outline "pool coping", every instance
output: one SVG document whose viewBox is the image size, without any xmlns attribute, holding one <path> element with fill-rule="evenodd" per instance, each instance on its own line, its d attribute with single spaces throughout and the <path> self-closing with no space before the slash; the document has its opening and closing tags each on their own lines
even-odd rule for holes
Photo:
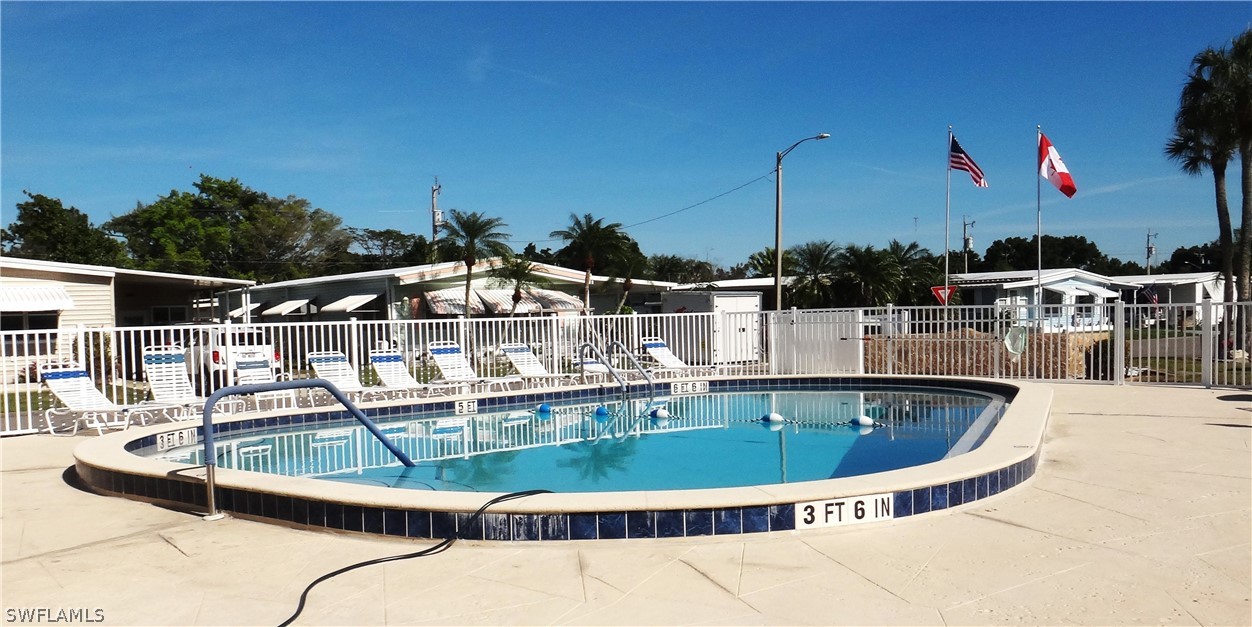
<svg viewBox="0 0 1252 627">
<path fill-rule="evenodd" d="M 479 520 L 469 519 L 494 493 L 411 491 L 217 468 L 218 507 L 236 516 L 303 527 L 374 533 L 387 536 L 438 538 L 448 534 L 487 540 L 551 540 L 689 536 L 795 530 L 804 526 L 796 508 L 815 505 L 818 512 L 859 502 L 872 506 L 888 494 L 891 519 L 940 511 L 996 495 L 1032 477 L 1038 465 L 1052 397 L 1052 389 L 1041 384 L 961 377 L 776 375 L 751 378 L 751 385 L 796 386 L 858 384 L 894 386 L 951 387 L 996 393 L 1011 399 L 998 425 L 978 448 L 963 455 L 923 465 L 862 476 L 787 484 L 696 490 L 539 494 L 497 504 Z M 198 426 L 195 422 L 154 424 L 85 441 L 74 450 L 76 470 L 95 491 L 196 511 L 205 510 L 204 467 L 138 457 L 126 448 L 157 435 Z M 605 385 L 517 391 L 497 396 L 475 395 L 421 399 L 422 404 L 454 403 L 457 399 L 474 398 L 500 403 L 522 399 L 572 400 L 604 392 Z M 213 423 L 219 432 L 223 426 L 270 421 L 279 426 L 293 416 L 250 414 Z M 400 413 L 394 403 L 361 404 L 366 413 Z M 740 377 L 708 377 L 711 392 L 744 380 Z M 834 524 L 865 522 L 840 518 Z M 658 381 L 662 389 L 679 380 Z"/>
</svg>

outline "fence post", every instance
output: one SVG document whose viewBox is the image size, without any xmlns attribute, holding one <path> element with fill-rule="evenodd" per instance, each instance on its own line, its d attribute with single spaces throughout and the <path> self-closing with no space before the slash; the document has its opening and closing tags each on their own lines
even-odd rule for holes
<svg viewBox="0 0 1252 627">
<path fill-rule="evenodd" d="M 224 321 L 223 344 L 221 348 L 224 370 L 220 383 L 215 383 L 213 374 L 210 369 L 209 380 L 205 384 L 208 389 L 212 389 L 218 385 L 225 387 L 234 385 L 233 341 L 232 323 L 229 318 Z M 207 349 L 212 351 L 211 340 Z"/>
<path fill-rule="evenodd" d="M 1216 325 L 1215 312 L 1212 299 L 1207 296 L 1202 300 L 1201 307 L 1203 318 L 1201 322 L 1201 383 L 1207 388 L 1211 388 L 1213 384 L 1213 368 L 1215 353 L 1213 332 Z"/>
<path fill-rule="evenodd" d="M 1112 357 L 1113 369 L 1113 385 L 1125 385 L 1125 356 L 1127 339 L 1126 312 L 1125 303 L 1119 300 L 1113 304 L 1113 330 L 1112 337 L 1113 341 L 1111 349 L 1115 352 Z"/>
<path fill-rule="evenodd" d="M 895 326 L 894 313 L 894 306 L 891 302 L 886 305 L 886 319 L 883 325 L 882 330 L 885 337 L 885 349 L 886 365 L 885 374 L 891 375 L 894 374 L 894 330 Z M 859 344 L 864 348 L 865 342 L 863 341 Z M 864 357 L 862 357 L 862 369 L 864 362 Z"/>
</svg>

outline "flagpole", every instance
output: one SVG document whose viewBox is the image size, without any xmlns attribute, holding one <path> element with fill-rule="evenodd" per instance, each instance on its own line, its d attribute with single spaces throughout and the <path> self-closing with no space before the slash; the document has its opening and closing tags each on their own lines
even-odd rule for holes
<svg viewBox="0 0 1252 627">
<path fill-rule="evenodd" d="M 950 285 L 949 263 L 950 237 L 950 207 L 951 169 L 951 156 L 953 136 L 952 127 L 953 126 L 949 125 L 945 157 L 948 163 L 946 170 L 945 217 L 945 237 L 944 260 L 945 279 L 944 288 L 944 306 L 948 306 Z"/>
<path fill-rule="evenodd" d="M 1043 311 L 1042 284 L 1042 238 L 1041 215 L 1041 185 L 1040 181 L 1041 175 L 1039 171 L 1041 165 L 1039 155 L 1039 147 L 1041 143 L 1041 126 L 1037 124 L 1036 161 L 1036 175 L 1037 227 L 1037 286 L 1036 303 L 1038 307 L 1039 322 L 1042 326 Z"/>
</svg>

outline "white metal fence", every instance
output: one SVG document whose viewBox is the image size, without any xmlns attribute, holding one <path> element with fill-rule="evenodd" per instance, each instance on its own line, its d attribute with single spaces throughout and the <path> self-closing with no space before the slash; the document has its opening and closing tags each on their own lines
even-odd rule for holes
<svg viewBox="0 0 1252 627">
<path fill-rule="evenodd" d="M 508 374 L 508 364 L 497 348 L 506 341 L 528 343 L 551 373 L 574 371 L 582 344 L 590 343 L 606 353 L 618 368 L 628 368 L 630 359 L 615 348 L 621 346 L 646 363 L 641 338 L 662 337 L 676 356 L 690 364 L 718 366 L 722 372 L 745 376 L 780 374 L 875 374 L 968 376 L 1049 381 L 1089 381 L 1116 384 L 1144 382 L 1252 388 L 1252 370 L 1248 362 L 1252 324 L 1252 303 L 1198 305 L 1096 305 L 901 307 L 770 312 L 496 318 L 162 326 L 158 327 L 77 328 L 0 333 L 0 435 L 41 431 L 45 411 L 58 403 L 39 378 L 41 366 L 73 362 L 86 369 L 99 388 L 119 405 L 140 402 L 149 397 L 141 362 L 145 346 L 172 345 L 184 347 L 189 377 L 203 395 L 233 382 L 233 357 L 245 342 L 252 351 L 259 340 L 280 377 L 301 378 L 313 376 L 304 356 L 313 351 L 341 350 L 357 368 L 366 384 L 374 382 L 367 355 L 372 348 L 400 348 L 416 377 L 426 381 L 440 376 L 424 347 L 434 340 L 456 340 L 482 376 Z"/>
</svg>

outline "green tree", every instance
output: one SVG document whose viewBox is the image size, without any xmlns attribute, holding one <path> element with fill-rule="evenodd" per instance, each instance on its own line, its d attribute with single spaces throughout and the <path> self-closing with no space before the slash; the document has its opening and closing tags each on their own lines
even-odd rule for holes
<svg viewBox="0 0 1252 627">
<path fill-rule="evenodd" d="M 550 248 L 538 249 L 534 243 L 529 243 L 522 252 L 522 256 L 531 261 L 541 263 L 552 265 L 556 265 L 558 262 L 554 252 Z"/>
<path fill-rule="evenodd" d="M 511 256 L 513 250 L 504 242 L 511 236 L 502 230 L 507 226 L 501 218 L 489 217 L 480 212 L 472 212 L 468 213 L 453 209 L 444 223 L 443 228 L 446 238 L 440 240 L 439 245 L 466 265 L 465 295 L 466 317 L 470 317 L 471 287 L 474 266 L 481 257 Z"/>
<path fill-rule="evenodd" d="M 433 258 L 433 248 L 425 236 L 405 233 L 395 229 L 386 229 L 380 230 L 349 227 L 347 230 L 351 237 L 353 243 L 361 252 L 355 256 L 356 270 L 382 269 L 429 263 Z"/>
<path fill-rule="evenodd" d="M 1237 117 L 1226 79 L 1230 69 L 1225 49 L 1207 48 L 1193 57 L 1190 71 L 1180 97 L 1172 135 L 1165 145 L 1165 154 L 1179 165 L 1183 172 L 1192 176 L 1200 175 L 1206 168 L 1212 173 L 1219 232 L 1218 237 L 1222 271 L 1225 281 L 1224 301 L 1235 301 L 1234 264 L 1235 251 L 1226 185 L 1226 170 L 1238 143 Z"/>
<path fill-rule="evenodd" d="M 7 254 L 17 257 L 69 263 L 123 267 L 129 266 L 122 244 L 114 239 L 103 229 L 93 225 L 87 215 L 74 207 L 65 208 L 59 199 L 22 190 L 30 200 L 16 204 L 18 218 L 5 229 L 0 229 L 0 242 Z"/>
<path fill-rule="evenodd" d="M 126 248 L 138 267 L 145 270 L 198 275 L 236 276 L 220 262 L 229 257 L 231 230 L 225 222 L 203 219 L 194 194 L 172 190 L 170 194 L 149 205 L 138 204 L 132 212 L 114 218 L 106 223 L 106 227 L 124 236 Z"/>
<path fill-rule="evenodd" d="M 311 208 L 307 200 L 289 196 L 283 200 L 248 188 L 235 179 L 223 180 L 202 174 L 195 184 L 196 193 L 175 191 L 149 205 L 140 204 L 131 212 L 111 219 L 105 226 L 124 236 L 128 250 L 141 267 L 257 280 L 264 283 L 311 276 L 325 272 L 346 256 L 351 239 L 338 217 L 324 210 Z"/>
<path fill-rule="evenodd" d="M 674 255 L 651 255 L 648 259 L 648 268 L 649 276 L 656 280 L 680 283 L 708 283 L 717 279 L 716 270 L 711 263 L 693 258 Z"/>
<path fill-rule="evenodd" d="M 882 252 L 900 272 L 894 303 L 902 305 L 916 305 L 931 304 L 933 297 L 930 287 L 942 284 L 943 277 L 938 261 L 927 249 L 923 248 L 915 241 L 906 245 L 894 238 Z"/>
<path fill-rule="evenodd" d="M 555 254 L 561 265 L 585 271 L 584 288 L 584 306 L 590 309 L 590 288 L 592 273 L 598 269 L 607 273 L 613 269 L 631 265 L 631 259 L 637 255 L 642 255 L 636 242 L 623 231 L 620 223 L 605 224 L 603 218 L 596 219 L 589 212 L 580 217 L 575 214 L 570 215 L 571 222 L 568 228 L 552 231 L 549 236 L 561 239 L 567 244 Z"/>
<path fill-rule="evenodd" d="M 1205 244 L 1187 247 L 1180 247 L 1174 250 L 1170 257 L 1161 265 L 1160 271 L 1164 273 L 1183 273 L 1221 271 L 1219 246 L 1218 242 L 1214 241 Z"/>
<path fill-rule="evenodd" d="M 748 273 L 750 277 L 759 278 L 775 276 L 775 252 L 773 247 L 767 247 L 762 250 L 751 254 L 748 259 Z M 785 250 L 783 254 L 783 276 L 789 276 L 794 273 L 795 260 L 792 256 L 791 250 Z"/>
<path fill-rule="evenodd" d="M 508 317 L 513 317 L 523 297 L 523 291 L 535 287 L 541 287 L 547 284 L 546 280 L 535 273 L 536 268 L 533 262 L 522 256 L 509 254 L 500 256 L 489 272 L 489 276 L 494 284 L 513 289 L 512 300 L 513 304 Z"/>
<path fill-rule="evenodd" d="M 1107 262 L 1107 258 L 1099 249 L 1097 245 L 1082 236 L 1059 236 L 1043 235 L 1041 252 L 1043 267 L 1048 269 L 1063 268 L 1075 268 L 1098 272 Z M 984 260 L 987 271 L 1025 270 L 1038 268 L 1040 251 L 1036 243 L 1036 236 L 1030 238 L 1014 237 L 995 241 L 988 247 Z"/>
<path fill-rule="evenodd" d="M 840 248 L 832 242 L 823 240 L 809 242 L 793 247 L 786 252 L 795 261 L 794 273 L 789 288 L 785 290 L 785 295 L 789 297 L 789 305 L 802 308 L 816 308 L 832 306 L 835 298 L 833 288 L 836 275 L 839 270 L 839 260 Z"/>
<path fill-rule="evenodd" d="M 894 258 L 870 245 L 865 246 L 849 245 L 843 248 L 838 256 L 838 284 L 846 289 L 853 298 L 845 304 L 856 306 L 880 306 L 890 303 L 895 297 L 900 286 L 900 270 Z"/>
</svg>

